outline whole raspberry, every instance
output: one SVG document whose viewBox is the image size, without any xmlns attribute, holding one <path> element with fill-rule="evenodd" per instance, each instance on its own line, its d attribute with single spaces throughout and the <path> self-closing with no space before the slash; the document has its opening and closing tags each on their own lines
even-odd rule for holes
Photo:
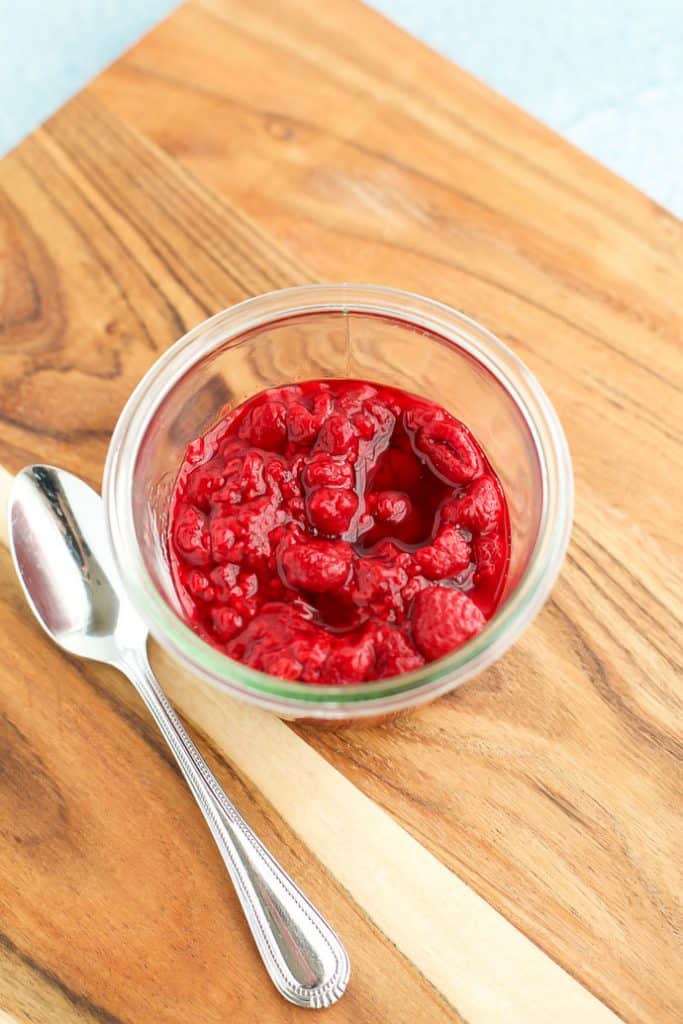
<svg viewBox="0 0 683 1024">
<path fill-rule="evenodd" d="M 213 628 L 217 635 L 221 640 L 226 641 L 230 639 L 238 633 L 244 624 L 244 620 L 240 614 L 234 609 L 226 606 L 215 606 L 211 612 L 211 617 Z"/>
<path fill-rule="evenodd" d="M 443 579 L 457 575 L 470 564 L 470 546 L 458 529 L 447 525 L 438 534 L 433 543 L 415 551 L 414 556 L 415 561 L 425 577 L 432 580 Z"/>
<path fill-rule="evenodd" d="M 315 593 L 323 593 L 341 588 L 346 582 L 351 569 L 352 553 L 350 546 L 346 543 L 320 540 L 311 540 L 303 542 L 291 544 L 280 550 L 279 564 L 283 579 L 287 586 L 295 590 L 301 589 Z"/>
<path fill-rule="evenodd" d="M 386 616 L 390 610 L 403 611 L 402 588 L 408 583 L 408 575 L 401 566 L 373 558 L 358 558 L 355 563 L 352 590 L 354 602 L 361 606 L 371 606 L 374 611 L 382 610 Z"/>
<path fill-rule="evenodd" d="M 386 624 L 374 624 L 375 665 L 377 678 L 383 678 L 411 671 L 420 667 L 424 664 L 424 659 L 400 629 Z"/>
<path fill-rule="evenodd" d="M 497 532 L 475 538 L 473 545 L 473 552 L 476 565 L 475 576 L 475 582 L 479 583 L 502 575 L 505 561 L 507 554 L 503 541 Z"/>
<path fill-rule="evenodd" d="M 333 685 L 341 685 L 365 680 L 373 667 L 375 658 L 372 643 L 366 640 L 340 642 L 337 646 L 333 647 L 325 663 L 321 681 Z"/>
<path fill-rule="evenodd" d="M 268 451 L 279 452 L 283 449 L 287 436 L 287 409 L 282 402 L 271 400 L 254 406 L 247 414 L 240 425 L 239 432 L 239 437 L 247 441 L 254 446 Z"/>
<path fill-rule="evenodd" d="M 341 414 L 335 413 L 328 418 L 322 426 L 319 432 L 316 446 L 318 450 L 324 451 L 334 455 L 342 455 L 350 452 L 356 454 L 358 447 L 358 437 L 350 421 Z"/>
<path fill-rule="evenodd" d="M 199 465 L 190 472 L 185 482 L 185 497 L 188 502 L 205 512 L 209 511 L 214 494 L 222 489 L 226 483 L 226 476 L 224 463 L 222 459 L 218 459 Z"/>
<path fill-rule="evenodd" d="M 306 501 L 307 514 L 312 526 L 318 531 L 329 536 L 342 536 L 348 532 L 351 526 L 353 518 L 358 508 L 358 495 L 353 491 L 327 487 L 322 487 L 310 493 Z"/>
<path fill-rule="evenodd" d="M 478 533 L 486 531 L 497 524 L 502 516 L 503 500 L 499 487 L 488 474 L 471 483 L 464 495 L 450 501 L 442 509 L 440 519 L 442 523 L 459 525 Z"/>
<path fill-rule="evenodd" d="M 452 417 L 442 420 L 436 419 L 419 428 L 415 436 L 414 443 L 416 451 L 425 457 L 431 469 L 447 482 L 457 484 L 468 482 L 480 475 L 483 469 L 481 458 L 466 427 Z"/>
<path fill-rule="evenodd" d="M 173 525 L 173 538 L 177 548 L 181 551 L 185 561 L 194 566 L 208 566 L 211 562 L 211 541 L 206 516 L 192 505 L 187 505 L 176 513 L 177 517 Z"/>
<path fill-rule="evenodd" d="M 349 489 L 353 487 L 355 480 L 354 468 L 342 457 L 334 457 L 325 452 L 316 452 L 307 458 L 302 473 L 302 483 L 306 488 L 311 489 L 323 486 L 338 487 Z"/>
<path fill-rule="evenodd" d="M 287 427 L 289 439 L 296 445 L 308 445 L 313 441 L 332 409 L 332 398 L 326 390 L 315 396 L 312 402 L 312 409 L 309 409 L 303 401 L 291 402 L 287 412 Z"/>
<path fill-rule="evenodd" d="M 398 525 L 405 521 L 412 511 L 412 504 L 408 495 L 400 491 L 386 490 L 372 494 L 372 500 L 368 502 L 368 506 L 380 522 Z"/>
<path fill-rule="evenodd" d="M 430 587 L 417 594 L 412 611 L 412 633 L 417 648 L 427 661 L 438 659 L 451 652 L 480 631 L 485 624 L 485 618 L 479 609 L 466 594 L 458 590 L 441 587 Z"/>
</svg>

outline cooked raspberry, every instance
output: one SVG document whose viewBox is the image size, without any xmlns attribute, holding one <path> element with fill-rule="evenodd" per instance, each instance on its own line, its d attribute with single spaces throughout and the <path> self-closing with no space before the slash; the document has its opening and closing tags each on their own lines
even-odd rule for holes
<svg viewBox="0 0 683 1024">
<path fill-rule="evenodd" d="M 419 428 L 414 439 L 415 450 L 424 456 L 433 472 L 437 473 L 449 483 L 458 484 L 469 482 L 481 474 L 483 467 L 476 445 L 466 427 L 451 417 L 444 420 L 436 419 Z"/>
<path fill-rule="evenodd" d="M 507 559 L 507 552 L 504 544 L 499 534 L 491 533 L 476 537 L 473 542 L 473 553 L 476 566 L 475 575 L 476 582 L 480 583 L 502 575 Z"/>
<path fill-rule="evenodd" d="M 412 575 L 406 584 L 402 589 L 402 597 L 405 607 L 409 606 L 419 592 L 428 585 L 426 578 L 420 575 Z"/>
<path fill-rule="evenodd" d="M 385 625 L 376 628 L 374 640 L 375 654 L 375 667 L 377 678 L 384 678 L 417 669 L 424 664 L 424 659 L 401 630 Z"/>
<path fill-rule="evenodd" d="M 241 594 L 241 590 L 237 589 L 231 593 L 229 598 L 230 606 L 235 613 L 240 615 L 245 622 L 250 622 L 260 612 L 260 601 L 255 597 L 247 597 Z"/>
<path fill-rule="evenodd" d="M 285 503 L 301 500 L 302 494 L 296 473 L 288 466 L 277 456 L 270 456 L 266 461 L 264 471 L 267 492 L 277 498 L 279 494 Z"/>
<path fill-rule="evenodd" d="M 181 551 L 185 561 L 194 566 L 202 566 L 209 565 L 211 561 L 211 542 L 206 517 L 196 508 L 192 505 L 186 505 L 179 514 L 173 524 L 173 539 L 176 546 Z"/>
<path fill-rule="evenodd" d="M 217 635 L 221 640 L 226 641 L 230 639 L 238 633 L 244 627 L 244 620 L 242 616 L 236 612 L 234 608 L 223 606 L 217 606 L 212 609 L 211 614 L 211 619 L 213 627 Z"/>
<path fill-rule="evenodd" d="M 303 590 L 315 593 L 322 593 L 338 589 L 346 583 L 351 569 L 352 557 L 351 547 L 347 543 L 312 539 L 308 541 L 289 545 L 280 554 L 280 567 L 283 578 L 287 586 L 294 590 Z"/>
<path fill-rule="evenodd" d="M 321 533 L 331 536 L 342 536 L 348 532 L 358 507 L 358 497 L 355 492 L 341 489 L 326 487 L 321 487 L 310 494 L 305 503 L 309 521 L 314 528 Z"/>
<path fill-rule="evenodd" d="M 356 640 L 346 643 L 342 642 L 332 649 L 324 665 L 324 682 L 331 685 L 340 685 L 362 681 L 369 677 L 375 662 L 374 647 L 367 637 L 365 640 Z"/>
<path fill-rule="evenodd" d="M 188 589 L 193 596 L 199 600 L 210 602 L 214 600 L 215 596 L 215 589 L 211 584 L 208 577 L 197 570 L 192 570 L 187 577 L 187 585 Z"/>
<path fill-rule="evenodd" d="M 423 427 L 430 426 L 435 423 L 444 421 L 448 415 L 445 410 L 430 403 L 419 402 L 404 412 L 403 420 L 405 428 L 409 433 L 413 434 Z"/>
<path fill-rule="evenodd" d="M 248 501 L 266 493 L 266 485 L 264 477 L 264 459 L 258 452 L 250 451 L 243 457 L 241 469 L 238 475 L 237 480 L 243 499 Z"/>
<path fill-rule="evenodd" d="M 210 431 L 189 445 L 172 495 L 168 530 L 169 562 L 181 604 L 196 631 L 232 658 L 281 678 L 341 685 L 407 672 L 463 642 L 493 614 L 504 586 L 509 554 L 508 512 L 496 477 L 470 433 L 442 408 L 394 389 L 358 381 L 315 381 L 268 390 L 227 413 Z"/>
<path fill-rule="evenodd" d="M 370 415 L 375 424 L 375 435 L 380 434 L 387 437 L 392 434 L 396 424 L 396 416 L 387 403 L 381 400 L 377 397 L 369 397 L 363 403 L 363 408 L 365 413 Z"/>
<path fill-rule="evenodd" d="M 438 580 L 456 576 L 470 564 L 470 546 L 457 528 L 447 526 L 442 529 L 432 544 L 417 550 L 414 554 L 414 559 L 423 575 L 430 580 Z"/>
<path fill-rule="evenodd" d="M 408 575 L 402 566 L 374 558 L 360 558 L 355 561 L 352 590 L 355 603 L 361 606 L 369 605 L 376 611 L 383 609 L 385 613 L 384 618 L 390 618 L 389 612 L 402 612 L 404 607 L 402 593 L 402 589 L 408 581 Z"/>
<path fill-rule="evenodd" d="M 416 647 L 429 662 L 449 653 L 480 631 L 485 624 L 485 618 L 479 609 L 467 595 L 461 591 L 442 587 L 430 587 L 418 593 L 415 599 L 412 614 L 412 631 Z"/>
<path fill-rule="evenodd" d="M 287 438 L 287 409 L 282 402 L 271 400 L 255 406 L 249 411 L 240 424 L 239 433 L 240 437 L 256 447 L 269 451 L 277 452 L 281 451 Z"/>
<path fill-rule="evenodd" d="M 328 657 L 331 641 L 329 636 L 298 609 L 290 605 L 266 605 L 260 616 L 253 619 L 246 628 L 229 643 L 226 649 L 228 653 L 254 668 L 290 679 L 303 679 L 307 681 L 317 681 L 322 666 Z"/>
<path fill-rule="evenodd" d="M 342 388 L 336 387 L 334 397 L 335 408 L 349 418 L 361 409 L 366 401 L 377 397 L 379 391 L 373 384 L 357 381 L 347 381 Z"/>
<path fill-rule="evenodd" d="M 238 557 L 233 557 L 237 540 L 237 526 L 234 515 L 213 519 L 211 525 L 211 538 L 213 557 L 217 562 L 239 561 Z"/>
<path fill-rule="evenodd" d="M 278 677 L 292 681 L 295 681 L 301 678 L 303 666 L 300 662 L 289 654 L 282 651 L 265 652 L 258 666 L 261 670 Z"/>
<path fill-rule="evenodd" d="M 315 436 L 319 427 L 313 414 L 310 410 L 300 403 L 296 403 L 289 408 L 287 415 L 287 426 L 289 439 L 296 443 L 300 443 L 311 441 Z"/>
<path fill-rule="evenodd" d="M 221 460 L 213 460 L 191 470 L 187 476 L 185 486 L 185 498 L 187 502 L 193 504 L 199 509 L 205 512 L 209 511 L 214 494 L 226 485 L 225 463 Z"/>
<path fill-rule="evenodd" d="M 235 585 L 238 579 L 239 573 L 239 566 L 231 563 L 227 563 L 218 565 L 212 569 L 209 575 L 217 601 L 222 604 L 229 602 L 232 589 Z"/>
<path fill-rule="evenodd" d="M 289 404 L 287 415 L 287 426 L 289 439 L 296 444 L 307 444 L 314 440 L 321 428 L 323 423 L 332 410 L 332 404 L 331 397 L 326 391 L 315 396 L 312 402 L 312 410 L 302 401 L 294 401 Z"/>
<path fill-rule="evenodd" d="M 302 483 L 306 488 L 311 489 L 323 486 L 350 488 L 354 486 L 355 480 L 355 474 L 353 466 L 342 457 L 334 457 L 325 452 L 314 452 L 305 463 L 302 473 Z"/>
<path fill-rule="evenodd" d="M 374 418 L 369 414 L 365 412 L 360 412 L 353 415 L 352 419 L 353 425 L 360 439 L 364 441 L 370 441 L 375 435 L 377 431 L 377 424 Z"/>
<path fill-rule="evenodd" d="M 483 532 L 497 525 L 503 514 L 503 499 L 500 487 L 491 476 L 485 475 L 471 484 L 464 495 L 447 503 L 442 510 L 441 521 L 447 523 L 455 523 L 476 532 Z"/>
<path fill-rule="evenodd" d="M 406 564 L 411 558 L 410 554 L 401 548 L 391 540 L 385 538 L 380 541 L 373 547 L 372 552 L 374 556 L 387 562 L 399 565 L 403 568 L 406 568 Z"/>
<path fill-rule="evenodd" d="M 268 489 L 264 473 L 265 469 L 264 457 L 258 451 L 250 451 L 237 455 L 231 456 L 224 464 L 223 485 L 214 489 L 210 498 L 211 506 L 226 511 L 226 507 L 238 505 L 264 495 Z"/>
<path fill-rule="evenodd" d="M 327 660 L 331 644 L 331 637 L 323 629 L 318 628 L 313 634 L 295 637 L 290 649 L 293 656 L 297 658 L 302 666 L 300 678 L 304 681 L 313 682 L 319 682 L 322 669 Z"/>
<path fill-rule="evenodd" d="M 369 507 L 379 521 L 392 524 L 400 524 L 408 517 L 412 510 L 412 504 L 407 494 L 399 491 L 382 491 L 372 495 Z"/>
<path fill-rule="evenodd" d="M 263 565 L 271 551 L 269 534 L 272 529 L 283 521 L 283 513 L 265 499 L 261 499 L 240 507 L 233 515 L 213 517 L 211 521 L 211 547 L 215 562 L 250 563 L 254 565 Z"/>
<path fill-rule="evenodd" d="M 375 558 L 358 558 L 354 567 L 354 594 L 361 603 L 365 603 L 381 595 L 389 595 L 397 592 L 406 584 L 408 577 L 404 569 L 395 564 Z"/>
<path fill-rule="evenodd" d="M 320 450 L 335 455 L 343 455 L 357 452 L 358 442 L 358 437 L 350 421 L 339 413 L 333 413 L 325 422 L 319 430 L 316 447 Z"/>
</svg>

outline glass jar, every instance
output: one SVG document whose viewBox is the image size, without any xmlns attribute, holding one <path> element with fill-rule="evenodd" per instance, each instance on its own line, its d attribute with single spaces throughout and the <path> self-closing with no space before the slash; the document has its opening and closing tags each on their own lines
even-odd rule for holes
<svg viewBox="0 0 683 1024">
<path fill-rule="evenodd" d="M 181 662 L 228 693 L 291 719 L 334 723 L 379 720 L 432 699 L 462 684 L 502 656 L 537 614 L 556 580 L 570 536 L 573 502 L 573 476 L 566 439 L 552 405 L 534 376 L 496 337 L 464 315 L 427 298 L 379 286 L 340 284 L 294 287 L 247 300 L 198 325 L 163 354 L 142 379 L 125 406 L 111 440 L 104 474 L 104 495 L 108 530 L 121 579 L 132 601 L 159 643 Z M 184 621 L 168 567 L 165 539 L 170 494 L 187 444 L 209 427 L 220 414 L 265 388 L 317 378 L 358 378 L 398 387 L 431 399 L 465 422 L 482 445 L 506 492 L 511 520 L 511 565 L 500 608 L 482 632 L 451 654 L 415 671 L 375 682 L 336 686 L 290 682 L 256 671 L 225 656 L 198 637 Z"/>
</svg>

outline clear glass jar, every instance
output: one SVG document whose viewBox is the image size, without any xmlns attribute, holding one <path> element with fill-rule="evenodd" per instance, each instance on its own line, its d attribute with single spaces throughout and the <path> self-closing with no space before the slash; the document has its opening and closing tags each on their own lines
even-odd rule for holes
<svg viewBox="0 0 683 1024">
<path fill-rule="evenodd" d="M 120 576 L 131 599 L 161 645 L 191 669 L 229 693 L 291 719 L 337 723 L 385 718 L 451 691 L 501 657 L 537 614 L 556 580 L 569 540 L 573 506 L 573 476 L 567 443 L 555 411 L 536 379 L 505 345 L 474 321 L 442 304 L 417 295 L 371 285 L 340 284 L 297 287 L 259 296 L 226 310 L 194 328 L 167 351 L 144 376 L 124 408 L 111 440 L 104 476 L 104 495 L 108 528 Z M 187 444 L 211 425 L 220 413 L 267 387 L 322 377 L 364 379 L 399 387 L 436 401 L 466 423 L 483 446 L 504 487 L 509 505 L 512 535 L 510 572 L 500 608 L 484 630 L 454 653 L 413 672 L 371 683 L 331 686 L 289 682 L 236 663 L 200 639 L 183 620 L 169 571 L 164 538 L 171 490 Z"/>
</svg>

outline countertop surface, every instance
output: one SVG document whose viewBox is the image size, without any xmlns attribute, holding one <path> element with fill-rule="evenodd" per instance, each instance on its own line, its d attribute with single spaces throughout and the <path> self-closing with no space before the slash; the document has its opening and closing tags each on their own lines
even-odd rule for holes
<svg viewBox="0 0 683 1024">
<path fill-rule="evenodd" d="M 334 1024 L 615 1024 L 680 1024 L 683 1014 L 680 957 L 681 906 L 681 427 L 683 227 L 678 219 L 474 78 L 355 0 L 191 0 L 0 161 L 0 541 L 6 542 L 3 495 L 19 467 L 37 461 L 61 465 L 98 487 L 112 430 L 129 392 L 160 353 L 199 321 L 249 296 L 304 281 L 360 280 L 424 293 L 462 310 L 504 340 L 541 381 L 567 432 L 576 476 L 576 516 L 568 555 L 550 600 L 517 643 L 494 665 L 456 691 L 396 721 L 334 732 L 288 723 L 204 685 L 154 650 L 160 676 L 223 785 L 268 845 L 335 925 L 349 948 L 353 974 L 347 995 L 321 1018 L 285 1004 L 268 984 L 209 833 L 144 708 L 118 672 L 68 657 L 48 641 L 30 614 L 0 542 L 0 1007 L 13 1021 L 37 1024 L 255 1024 L 321 1020 Z M 234 395 L 261 388 L 270 350 L 266 347 L 230 385 Z M 204 392 L 208 415 L 224 401 L 226 382 L 216 376 Z M 442 373 L 438 398 L 456 406 L 457 381 Z M 275 367 L 286 378 L 297 374 L 295 363 Z"/>
<path fill-rule="evenodd" d="M 490 0 L 484 5 L 473 0 L 374 0 L 373 6 L 548 125 L 679 216 L 683 215 L 683 37 L 679 0 L 606 0 L 602 3 L 580 0 L 550 5 L 541 0 Z M 0 108 L 0 154 L 13 146 L 176 5 L 170 0 L 142 0 L 134 4 L 106 0 L 6 0 L 0 4 L 0 95 L 11 98 Z"/>
</svg>

